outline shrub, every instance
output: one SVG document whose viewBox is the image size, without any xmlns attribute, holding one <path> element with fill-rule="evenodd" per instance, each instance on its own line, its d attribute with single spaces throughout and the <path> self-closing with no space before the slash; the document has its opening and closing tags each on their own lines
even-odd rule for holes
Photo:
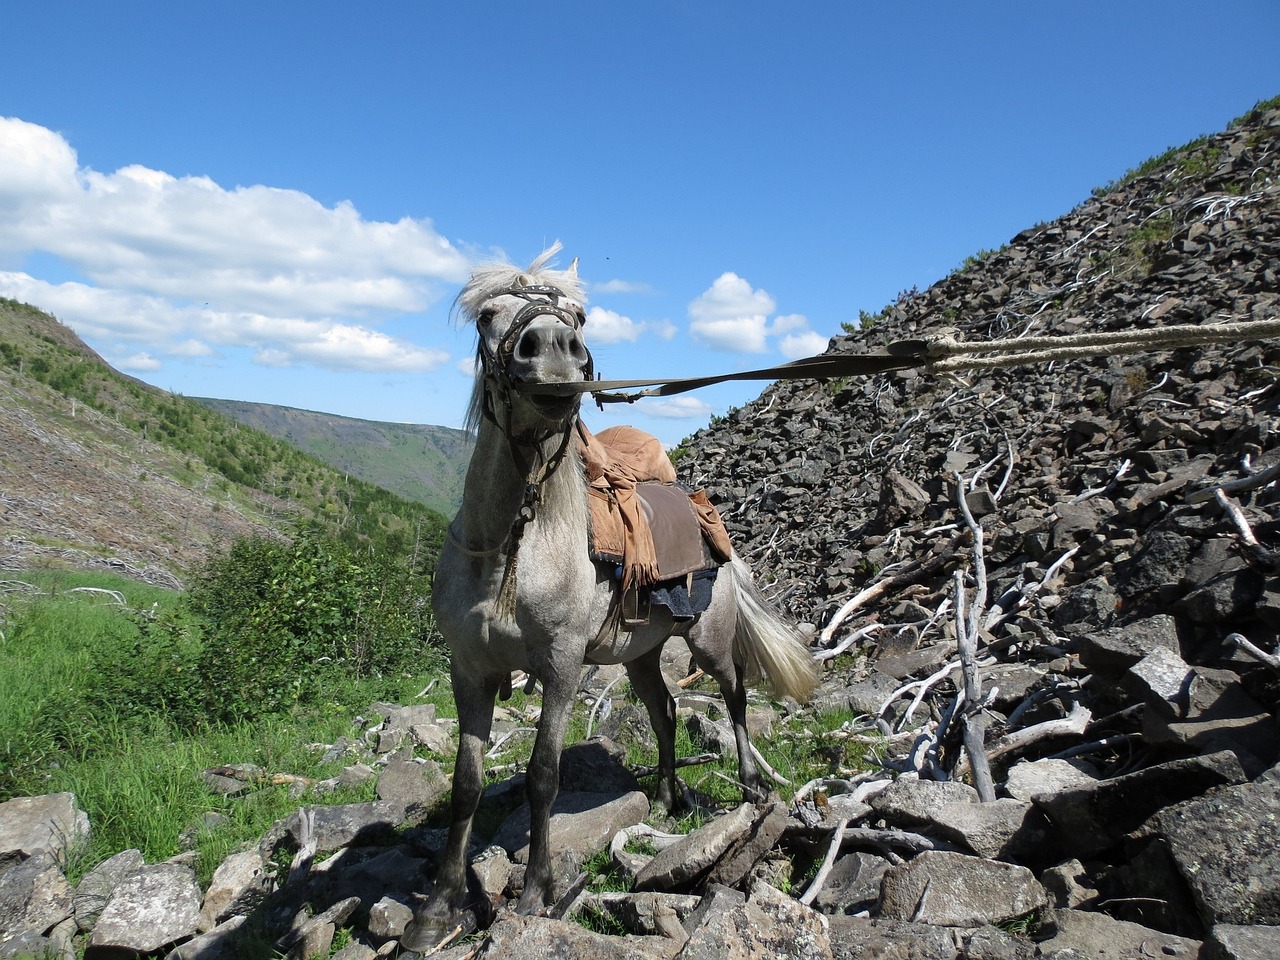
<svg viewBox="0 0 1280 960">
<path fill-rule="evenodd" d="M 192 584 L 190 606 L 204 621 L 204 646 L 197 665 L 214 713 L 228 720 L 285 711 L 301 703 L 314 702 L 336 682 L 421 670 L 431 623 L 424 579 L 380 552 L 361 557 L 350 547 L 312 532 L 301 535 L 291 544 L 256 537 L 236 542 L 224 557 L 214 559 Z"/>
</svg>

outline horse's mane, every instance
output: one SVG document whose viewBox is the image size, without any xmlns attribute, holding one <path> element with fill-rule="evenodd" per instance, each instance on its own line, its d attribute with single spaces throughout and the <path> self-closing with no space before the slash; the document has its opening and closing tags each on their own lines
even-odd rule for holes
<svg viewBox="0 0 1280 960">
<path fill-rule="evenodd" d="M 551 266 L 554 257 L 563 248 L 558 239 L 534 259 L 525 270 L 507 261 L 492 261 L 478 265 L 473 271 L 470 279 L 455 298 L 454 312 L 468 322 L 474 322 L 483 304 L 492 297 L 515 285 L 547 284 L 555 287 L 567 296 L 581 304 L 586 304 L 585 292 L 575 266 L 565 270 L 556 269 Z M 483 375 L 477 358 L 476 378 L 463 425 L 465 430 L 473 434 L 477 433 L 483 415 L 484 391 Z"/>
<path fill-rule="evenodd" d="M 468 321 L 474 321 L 483 303 L 495 295 L 514 285 L 547 284 L 556 287 L 568 297 L 582 304 L 586 302 L 584 289 L 575 269 L 561 270 L 552 267 L 550 263 L 563 246 L 557 240 L 523 269 L 507 261 L 492 261 L 478 265 L 473 271 L 470 279 L 455 298 L 454 309 Z"/>
</svg>

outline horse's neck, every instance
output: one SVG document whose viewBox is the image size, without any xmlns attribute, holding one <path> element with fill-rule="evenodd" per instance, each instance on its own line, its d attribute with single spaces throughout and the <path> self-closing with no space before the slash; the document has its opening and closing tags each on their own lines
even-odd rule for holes
<svg viewBox="0 0 1280 960">
<path fill-rule="evenodd" d="M 465 544 L 472 549 L 493 549 L 504 545 L 525 502 L 525 494 L 529 478 L 527 468 L 516 463 L 510 444 L 499 428 L 485 419 L 481 424 L 467 474 L 462 505 L 458 518 Z M 581 460 L 571 435 L 562 460 L 541 485 L 539 501 L 535 508 L 535 521 L 526 528 L 525 535 L 538 540 L 559 537 L 580 537 L 584 544 L 587 521 L 586 491 L 582 476 Z M 557 434 L 543 443 L 539 465 L 555 458 L 562 451 L 564 434 Z"/>
</svg>

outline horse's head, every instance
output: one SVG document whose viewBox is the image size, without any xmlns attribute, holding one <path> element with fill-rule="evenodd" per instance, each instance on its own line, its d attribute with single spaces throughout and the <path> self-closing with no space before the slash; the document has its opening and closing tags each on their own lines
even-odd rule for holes
<svg viewBox="0 0 1280 960">
<path fill-rule="evenodd" d="M 483 416 L 492 419 L 515 441 L 536 442 L 570 425 L 577 412 L 580 394 L 565 396 L 537 391 L 538 385 L 592 379 L 592 359 L 582 335 L 585 319 L 582 291 L 575 264 L 565 271 L 547 269 L 547 263 L 559 248 L 558 242 L 546 251 L 525 271 L 509 266 L 479 268 L 458 297 L 459 308 L 476 324 L 478 335 L 478 378 L 472 404 L 472 418 Z"/>
</svg>

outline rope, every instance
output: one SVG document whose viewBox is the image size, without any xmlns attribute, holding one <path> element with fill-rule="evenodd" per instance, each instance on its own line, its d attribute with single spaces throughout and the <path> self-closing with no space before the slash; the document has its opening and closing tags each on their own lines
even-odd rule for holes
<svg viewBox="0 0 1280 960">
<path fill-rule="evenodd" d="M 1213 343 L 1280 338 L 1280 317 L 1263 320 L 1230 322 L 1208 325 L 1174 325 L 1145 329 L 1074 334 L 1060 337 L 1046 336 L 982 342 L 960 342 L 949 337 L 894 342 L 882 349 L 862 354 L 825 354 L 762 369 L 695 378 L 603 381 L 599 380 L 521 385 L 522 392 L 562 395 L 591 393 L 598 404 L 634 401 L 645 397 L 670 396 L 722 382 L 750 380 L 833 379 L 920 368 L 930 373 L 949 373 L 1045 363 L 1061 360 L 1085 359 L 1137 354 Z M 639 387 L 650 388 L 633 392 L 619 392 Z"/>
</svg>

